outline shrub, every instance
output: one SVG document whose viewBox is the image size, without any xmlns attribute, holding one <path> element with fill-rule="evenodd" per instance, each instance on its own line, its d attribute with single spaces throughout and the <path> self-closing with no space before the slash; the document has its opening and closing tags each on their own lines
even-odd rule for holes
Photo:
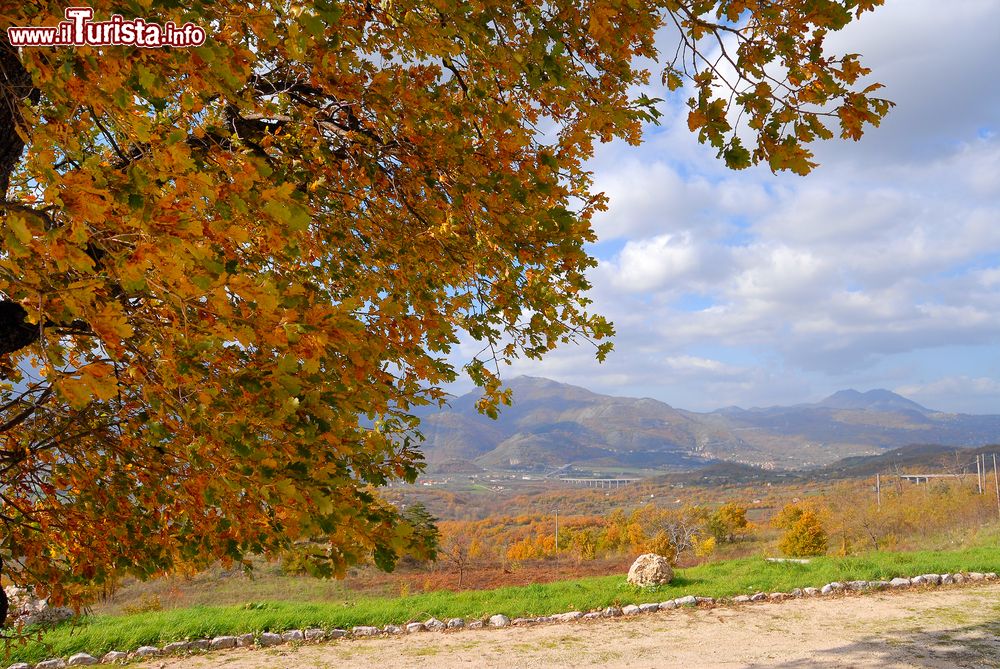
<svg viewBox="0 0 1000 669">
<path fill-rule="evenodd" d="M 783 554 L 794 557 L 805 557 L 822 555 L 826 553 L 828 545 L 828 536 L 819 517 L 813 510 L 804 509 L 797 514 L 797 519 L 789 525 L 778 544 L 779 549 Z"/>
</svg>

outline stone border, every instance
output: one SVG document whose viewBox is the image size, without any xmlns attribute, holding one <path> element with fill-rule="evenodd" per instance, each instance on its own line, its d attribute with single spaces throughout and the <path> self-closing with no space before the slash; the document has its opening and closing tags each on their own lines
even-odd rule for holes
<svg viewBox="0 0 1000 669">
<path fill-rule="evenodd" d="M 20 663 L 12 664 L 6 669 L 59 669 L 72 666 L 121 663 L 131 660 L 235 648 L 270 647 L 292 642 L 314 642 L 347 638 L 355 639 L 409 634 L 431 631 L 443 632 L 470 629 L 517 627 L 548 623 L 561 623 L 602 618 L 627 617 L 654 612 L 701 605 L 713 606 L 722 603 L 740 604 L 766 601 L 775 602 L 793 598 L 830 596 L 842 593 L 901 589 L 917 586 L 934 586 L 995 581 L 998 577 L 996 573 L 971 572 L 952 574 L 925 574 L 907 578 L 898 577 L 888 581 L 856 581 L 832 582 L 819 587 L 797 588 L 788 593 L 780 592 L 740 595 L 720 600 L 689 595 L 659 603 L 629 604 L 621 607 L 613 606 L 589 612 L 575 611 L 533 618 L 510 618 L 502 614 L 468 622 L 461 618 L 453 618 L 446 622 L 432 618 L 424 622 L 411 622 L 403 626 L 388 625 L 383 628 L 371 626 L 355 626 L 351 630 L 341 629 L 326 630 L 319 628 L 286 631 L 282 633 L 264 632 L 259 635 L 219 636 L 212 639 L 171 642 L 162 647 L 143 646 L 132 652 L 110 651 L 100 659 L 80 652 L 68 658 L 49 659 L 36 664 Z"/>
</svg>

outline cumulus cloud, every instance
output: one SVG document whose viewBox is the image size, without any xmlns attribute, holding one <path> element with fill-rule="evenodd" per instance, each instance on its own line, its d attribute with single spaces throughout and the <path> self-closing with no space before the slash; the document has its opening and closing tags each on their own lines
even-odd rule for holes
<svg viewBox="0 0 1000 669">
<path fill-rule="evenodd" d="M 654 397 L 684 408 L 709 409 L 728 404 L 750 406 L 815 400 L 843 387 L 890 387 L 933 407 L 1000 412 L 1000 373 L 1000 354 L 991 353 L 1000 342 L 1000 89 L 994 85 L 1000 5 L 994 0 L 966 0 L 946 6 L 932 0 L 888 0 L 885 6 L 833 37 L 833 50 L 860 52 L 898 107 L 860 142 L 828 142 L 817 150 L 822 166 L 808 178 L 772 174 L 762 167 L 730 173 L 687 131 L 682 102 L 672 97 L 664 107 L 664 126 L 650 129 L 641 148 L 615 143 L 601 147 L 592 164 L 596 188 L 610 195 L 610 208 L 595 218 L 600 263 L 590 274 L 595 309 L 613 319 L 618 330 L 616 352 L 600 367 L 588 346 L 567 346 L 540 363 L 520 362 L 509 372 L 548 376 L 603 392 Z"/>
</svg>

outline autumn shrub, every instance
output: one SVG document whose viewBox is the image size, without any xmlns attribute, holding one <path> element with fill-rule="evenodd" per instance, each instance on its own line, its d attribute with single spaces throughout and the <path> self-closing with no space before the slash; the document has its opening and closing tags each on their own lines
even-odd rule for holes
<svg viewBox="0 0 1000 669">
<path fill-rule="evenodd" d="M 667 559 L 672 566 L 676 564 L 678 556 L 676 547 L 666 532 L 660 531 L 647 543 L 645 552 L 653 553 Z"/>
<path fill-rule="evenodd" d="M 995 498 L 978 493 L 974 481 L 957 479 L 917 485 L 899 482 L 894 486 L 883 485 L 880 499 L 876 499 L 868 488 L 859 488 L 858 483 L 848 482 L 840 483 L 824 496 L 830 512 L 829 528 L 838 552 L 845 555 L 862 551 L 925 547 L 938 541 L 942 535 L 967 535 L 993 522 L 996 515 Z"/>
<path fill-rule="evenodd" d="M 789 505 L 775 518 L 777 524 L 785 530 L 778 543 L 778 548 L 783 554 L 794 557 L 806 557 L 824 555 L 828 547 L 828 536 L 818 513 L 812 509 L 799 507 L 789 508 L 794 505 Z"/>
<path fill-rule="evenodd" d="M 716 537 L 712 536 L 707 536 L 696 541 L 693 548 L 694 554 L 700 558 L 705 558 L 710 557 L 715 553 L 717 545 Z"/>
<path fill-rule="evenodd" d="M 139 602 L 134 604 L 123 607 L 124 613 L 130 615 L 155 611 L 159 611 L 164 610 L 159 596 L 155 594 L 148 594 L 143 596 Z"/>
<path fill-rule="evenodd" d="M 727 502 L 718 508 L 708 519 L 706 523 L 706 529 L 715 539 L 717 543 L 731 543 L 748 538 L 753 534 L 755 527 L 747 520 L 747 508 L 734 502 Z"/>
</svg>

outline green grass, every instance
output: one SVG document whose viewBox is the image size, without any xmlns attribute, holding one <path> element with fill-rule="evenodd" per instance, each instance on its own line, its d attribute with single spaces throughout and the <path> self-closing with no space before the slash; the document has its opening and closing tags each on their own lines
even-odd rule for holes
<svg viewBox="0 0 1000 669">
<path fill-rule="evenodd" d="M 1000 570 L 1000 553 L 993 542 L 962 550 L 939 552 L 874 553 L 859 557 L 821 557 L 807 564 L 769 563 L 758 557 L 722 561 L 679 571 L 670 585 L 641 591 L 627 584 L 623 575 L 609 576 L 481 591 L 423 593 L 402 598 L 364 597 L 346 601 L 318 603 L 276 602 L 250 602 L 243 606 L 202 606 L 121 616 L 93 615 L 74 625 L 63 625 L 47 633 L 43 641 L 12 648 L 8 662 L 34 661 L 86 651 L 96 656 L 110 650 L 132 650 L 142 645 L 160 645 L 172 641 L 251 632 L 278 631 L 310 627 L 347 628 L 357 625 L 399 624 L 431 617 L 476 619 L 501 612 L 511 617 L 544 615 L 573 610 L 590 610 L 615 604 L 657 602 L 691 594 L 718 598 L 757 592 L 789 591 L 797 587 L 818 586 L 837 580 L 874 580 L 925 573 Z"/>
</svg>

